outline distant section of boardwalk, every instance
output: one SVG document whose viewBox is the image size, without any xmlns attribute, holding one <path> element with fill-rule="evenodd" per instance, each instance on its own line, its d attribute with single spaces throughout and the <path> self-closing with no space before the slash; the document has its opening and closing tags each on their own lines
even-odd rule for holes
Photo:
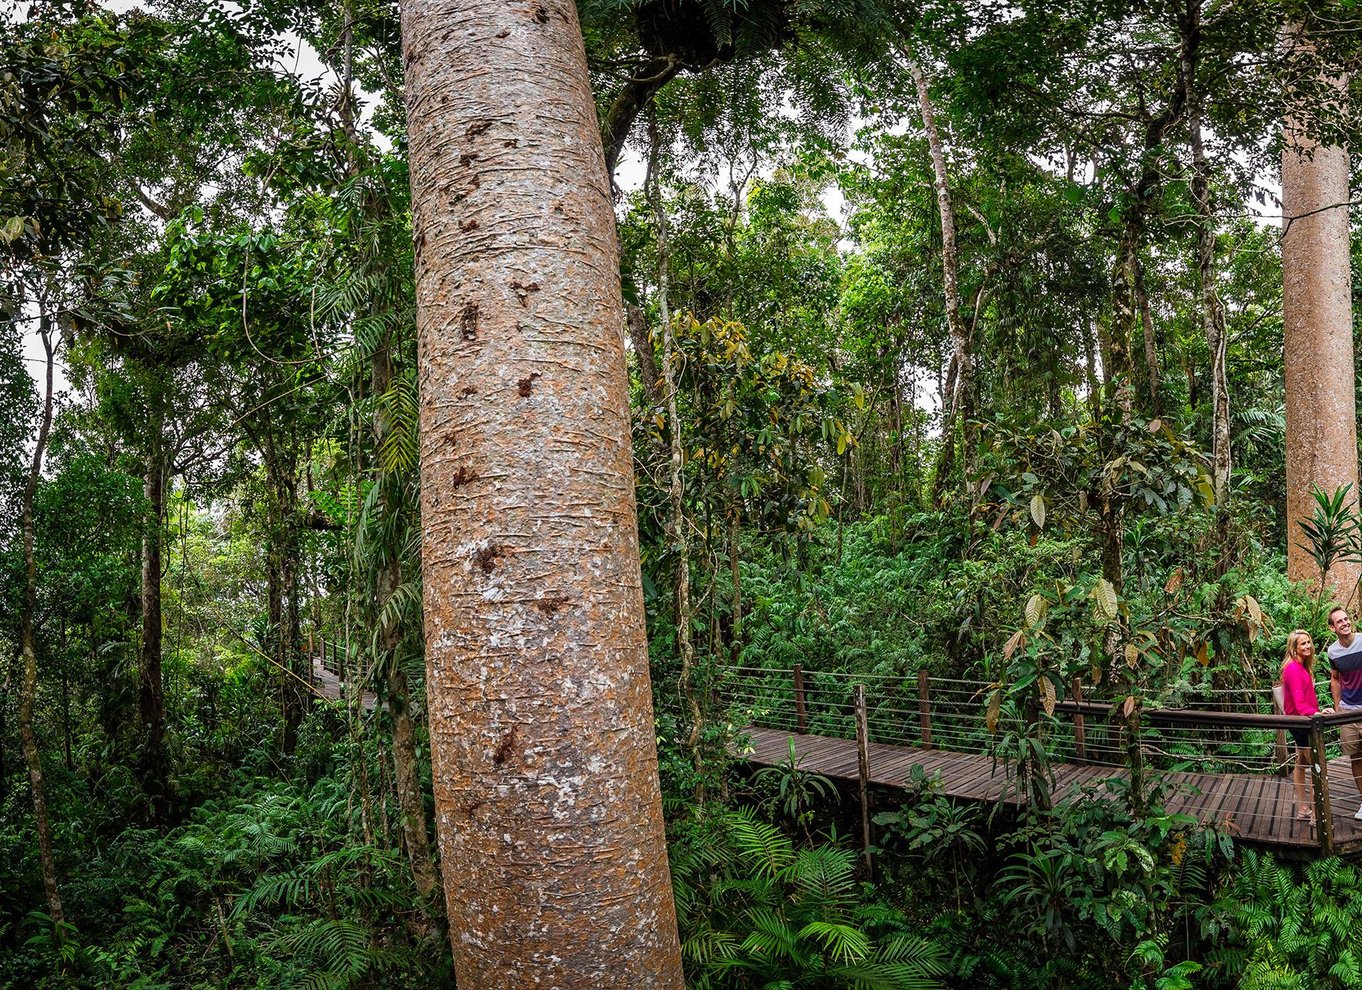
<svg viewBox="0 0 1362 990">
<path fill-rule="evenodd" d="M 1303 855 L 1318 855 L 1319 847 L 1314 826 L 1298 818 L 1291 778 L 1264 774 L 1207 774 L 1168 772 L 1159 775 L 1176 786 L 1163 803 L 1169 812 L 1187 814 L 1240 840 Z M 871 742 L 868 747 L 870 783 L 901 788 L 909 785 L 915 765 L 929 776 L 939 776 L 941 793 L 966 800 L 1020 804 L 1024 799 L 1001 765 L 989 755 Z M 792 741 L 800 768 L 838 780 L 859 780 L 857 741 L 753 726 L 740 731 L 739 755 L 756 765 L 775 766 L 787 762 Z M 1328 763 L 1328 785 L 1332 800 L 1333 852 L 1342 853 L 1362 851 L 1362 822 L 1352 817 L 1362 800 L 1352 778 L 1346 757 Z M 1073 800 L 1106 779 L 1125 776 L 1125 770 L 1113 766 L 1055 764 L 1052 791 L 1057 803 Z M 740 744 L 743 735 L 748 739 L 747 749 Z"/>
<path fill-rule="evenodd" d="M 335 672 L 329 669 L 330 664 L 325 663 L 320 655 L 315 655 L 312 662 L 312 685 L 316 693 L 330 700 L 340 700 L 343 695 L 343 683 Z M 366 711 L 374 711 L 378 704 L 377 696 L 372 691 L 363 691 L 361 702 Z"/>
</svg>

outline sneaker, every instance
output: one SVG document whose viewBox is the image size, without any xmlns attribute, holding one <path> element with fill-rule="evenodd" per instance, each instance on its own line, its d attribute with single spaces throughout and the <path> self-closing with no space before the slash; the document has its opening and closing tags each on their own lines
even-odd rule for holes
<svg viewBox="0 0 1362 990">
<path fill-rule="evenodd" d="M 1354 815 L 1353 817 L 1358 820 L 1362 820 L 1362 807 L 1359 807 L 1358 811 Z"/>
</svg>

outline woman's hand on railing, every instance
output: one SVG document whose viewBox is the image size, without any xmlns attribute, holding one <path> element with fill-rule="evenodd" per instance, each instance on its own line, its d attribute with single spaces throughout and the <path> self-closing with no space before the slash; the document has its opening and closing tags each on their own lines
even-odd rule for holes
<svg viewBox="0 0 1362 990">
<path fill-rule="evenodd" d="M 1331 715 L 1335 713 L 1335 709 L 1331 706 L 1326 706 L 1320 710 L 1320 714 L 1327 715 Z"/>
</svg>

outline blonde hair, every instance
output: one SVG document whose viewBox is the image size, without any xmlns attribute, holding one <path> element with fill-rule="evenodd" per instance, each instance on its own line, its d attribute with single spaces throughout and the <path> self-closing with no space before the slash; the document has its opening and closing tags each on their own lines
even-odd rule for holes
<svg viewBox="0 0 1362 990">
<path fill-rule="evenodd" d="M 1301 641 L 1308 639 L 1313 643 L 1313 639 L 1310 633 L 1304 629 L 1296 629 L 1289 634 L 1286 643 L 1286 661 L 1294 659 L 1301 663 L 1307 671 L 1313 672 L 1314 658 L 1313 652 L 1308 664 L 1297 655 L 1297 650 Z"/>
</svg>

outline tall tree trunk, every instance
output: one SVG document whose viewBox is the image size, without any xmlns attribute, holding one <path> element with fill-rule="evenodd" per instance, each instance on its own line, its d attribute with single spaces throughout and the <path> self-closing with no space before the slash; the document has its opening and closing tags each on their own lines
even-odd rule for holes
<svg viewBox="0 0 1362 990">
<path fill-rule="evenodd" d="M 290 755 L 296 747 L 297 732 L 306 709 L 306 682 L 300 675 L 298 641 L 298 577 L 299 535 L 297 505 L 297 461 L 287 444 L 290 438 L 276 435 L 273 417 L 267 408 L 260 424 L 257 444 L 264 464 L 268 494 L 266 552 L 267 618 L 269 629 L 268 652 L 279 678 L 281 711 L 281 751 Z"/>
<path fill-rule="evenodd" d="M 667 217 L 660 190 L 659 164 L 660 142 L 655 117 L 649 116 L 650 153 L 645 184 L 653 206 L 657 241 L 659 315 L 662 325 L 661 353 L 662 365 L 660 382 L 665 404 L 669 439 L 668 536 L 674 562 L 673 580 L 674 622 L 680 666 L 678 688 L 687 705 L 692 720 L 685 740 L 697 773 L 696 802 L 702 804 L 704 795 L 701 771 L 702 762 L 699 743 L 702 735 L 702 709 L 693 683 L 694 656 L 690 555 L 684 497 L 684 456 L 678 398 L 676 347 L 669 302 L 670 259 Z"/>
<path fill-rule="evenodd" d="M 935 483 L 937 498 L 943 493 L 955 466 L 957 447 L 962 470 L 967 477 L 971 470 L 972 444 L 969 422 L 973 414 L 973 357 L 969 336 L 962 318 L 958 274 L 958 255 L 955 218 L 943 148 L 930 95 L 929 83 L 911 51 L 906 59 L 918 96 L 918 103 L 932 163 L 942 237 L 943 290 L 947 324 L 952 351 L 949 365 L 942 425 L 942 443 Z"/>
<path fill-rule="evenodd" d="M 403 629 L 398 615 L 385 615 L 389 603 L 402 582 L 402 548 L 399 544 L 380 547 L 378 552 L 385 555 L 378 568 L 375 604 L 379 618 L 379 644 L 382 662 L 386 664 L 390 714 L 392 721 L 392 758 L 402 834 L 414 883 L 423 902 L 429 902 L 435 893 L 439 879 L 431 854 L 419 768 L 408 676 L 400 665 L 398 650 L 403 638 Z M 375 397 L 383 397 L 392 388 L 393 372 L 390 349 L 386 338 L 371 358 L 371 375 Z M 404 508 L 394 493 L 394 479 L 380 475 L 378 506 L 383 521 Z M 391 427 L 386 415 L 381 413 L 374 418 L 375 447 L 382 452 Z M 401 534 L 406 526 L 384 527 Z"/>
<path fill-rule="evenodd" d="M 1313 487 L 1332 493 L 1346 485 L 1353 485 L 1352 505 L 1356 505 L 1358 466 L 1349 237 L 1350 162 L 1344 147 L 1318 145 L 1290 119 L 1284 122 L 1285 144 L 1282 161 L 1282 253 L 1286 423 L 1287 545 L 1288 576 L 1294 580 L 1318 580 L 1318 568 L 1302 541 L 1299 523 L 1314 514 Z M 1336 563 L 1325 578 L 1344 602 L 1352 597 L 1360 574 L 1356 561 Z M 1310 46 L 1298 29 L 1287 34 L 1287 47 Z"/>
<path fill-rule="evenodd" d="M 1115 383 L 1114 403 L 1122 418 L 1127 420 L 1135 409 L 1138 389 L 1140 406 L 1147 413 L 1153 410 L 1157 391 L 1157 354 L 1152 354 L 1151 373 L 1138 382 L 1134 381 L 1134 363 L 1131 352 L 1135 329 L 1141 318 L 1141 297 L 1143 282 L 1141 257 L 1149 214 L 1163 188 L 1159 153 L 1168 132 L 1183 116 L 1187 92 L 1184 74 L 1188 58 L 1195 59 L 1200 39 L 1199 32 L 1185 35 L 1183 49 L 1176 73 L 1176 83 L 1165 107 L 1145 121 L 1139 174 L 1125 209 L 1112 277 L 1112 319 L 1104 354 L 1107 380 Z"/>
<path fill-rule="evenodd" d="M 743 610 L 743 601 L 740 562 L 741 551 L 740 542 L 740 531 L 742 508 L 742 501 L 735 496 L 730 507 L 728 539 L 728 548 L 731 590 L 731 621 L 730 662 L 737 664 L 743 643 L 744 624 L 742 616 Z"/>
<path fill-rule="evenodd" d="M 308 704 L 307 673 L 303 670 L 299 640 L 300 616 L 299 598 L 300 592 L 299 567 L 300 550 L 297 517 L 296 492 L 293 487 L 294 473 L 290 473 L 286 495 L 285 509 L 282 515 L 284 542 L 281 558 L 281 579 L 282 601 L 279 661 L 283 669 L 285 700 L 285 753 L 292 753 L 296 747 L 297 730 L 306 714 Z"/>
<path fill-rule="evenodd" d="M 165 411 L 157 396 L 158 407 L 149 420 L 144 482 L 146 509 L 142 543 L 140 672 L 139 681 L 139 713 L 145 735 L 141 759 L 142 779 L 153 819 L 162 820 L 169 812 L 168 768 L 164 737 L 164 705 L 162 624 L 162 543 L 166 517 L 165 490 L 167 455 L 164 434 Z"/>
<path fill-rule="evenodd" d="M 1145 273 L 1145 267 L 1142 263 L 1137 266 L 1135 288 L 1137 305 L 1143 332 L 1143 362 L 1145 375 L 1146 409 L 1151 417 L 1161 416 L 1159 359 L 1158 358 L 1157 337 L 1150 308 Z"/>
<path fill-rule="evenodd" d="M 641 307 L 629 304 L 626 308 L 626 321 L 639 372 L 640 380 L 649 403 L 656 405 L 662 401 L 662 392 L 651 335 L 647 323 L 646 315 Z"/>
<path fill-rule="evenodd" d="M 438 821 L 456 975 L 460 986 L 682 987 L 683 981 L 662 817 L 639 564 L 617 244 L 610 193 L 575 4 L 569 0 L 402 0 L 402 19 L 410 145 L 421 374 L 421 505 L 429 716 Z"/>
<path fill-rule="evenodd" d="M 1210 357 L 1212 412 L 1213 491 L 1222 539 L 1226 537 L 1229 518 L 1230 480 L 1232 465 L 1230 407 L 1227 370 L 1227 335 L 1223 308 L 1216 290 L 1216 223 L 1211 201 L 1212 169 L 1206 154 L 1202 131 L 1202 100 L 1195 81 L 1196 67 L 1194 58 L 1185 56 L 1184 74 L 1189 118 L 1189 142 L 1192 160 L 1192 177 L 1191 188 L 1198 216 L 1198 276 L 1201 299 L 1201 319 Z M 1199 9 L 1193 4 L 1192 22 L 1183 30 L 1199 31 Z"/>
<path fill-rule="evenodd" d="M 22 540 L 25 571 L 25 586 L 20 635 L 20 645 L 23 668 L 19 715 L 19 727 L 22 747 L 28 767 L 36 824 L 40 863 L 49 916 L 58 925 L 65 919 L 57 878 L 39 747 L 34 722 L 38 680 L 38 672 L 34 638 L 34 624 L 37 605 L 37 577 L 34 548 L 34 503 L 53 415 L 53 375 L 54 353 L 53 332 L 48 315 L 40 317 L 40 333 L 45 353 L 45 399 L 28 479 L 23 493 L 22 512 Z"/>
</svg>

